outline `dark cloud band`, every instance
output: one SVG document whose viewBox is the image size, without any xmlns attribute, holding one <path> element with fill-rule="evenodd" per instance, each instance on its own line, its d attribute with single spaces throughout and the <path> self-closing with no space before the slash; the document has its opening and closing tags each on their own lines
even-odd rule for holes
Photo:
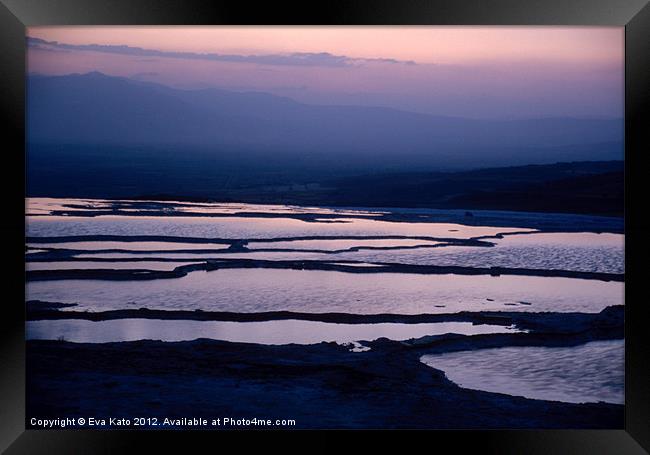
<svg viewBox="0 0 650 455">
<path fill-rule="evenodd" d="M 245 63 L 280 66 L 325 67 L 345 67 L 370 63 L 403 64 L 414 65 L 416 62 L 384 58 L 355 58 L 331 54 L 326 52 L 316 53 L 303 53 L 251 55 L 204 53 L 165 51 L 122 45 L 78 44 L 68 44 L 45 40 L 33 37 L 27 37 L 27 45 L 32 48 L 44 50 L 79 51 L 85 51 L 144 57 L 176 58 L 190 60 L 201 60 L 236 63 Z"/>
</svg>

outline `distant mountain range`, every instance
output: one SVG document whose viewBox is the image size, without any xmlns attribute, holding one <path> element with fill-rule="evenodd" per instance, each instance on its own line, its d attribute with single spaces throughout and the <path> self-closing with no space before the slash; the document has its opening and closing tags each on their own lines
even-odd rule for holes
<svg viewBox="0 0 650 455">
<path fill-rule="evenodd" d="M 380 107 L 308 105 L 267 93 L 226 91 L 217 89 L 184 90 L 96 73 L 59 76 L 29 76 L 27 88 L 27 194 L 32 196 L 190 198 L 269 203 L 493 209 L 621 215 L 623 206 L 623 120 L 552 118 L 529 120 L 493 121 L 434 116 Z"/>
<path fill-rule="evenodd" d="M 312 156 L 316 162 L 376 166 L 396 166 L 401 169 L 410 162 L 414 166 L 472 168 L 487 166 L 585 160 L 620 160 L 623 156 L 623 119 L 594 119 L 554 118 L 496 121 L 435 116 L 381 107 L 306 105 L 287 98 L 259 92 L 234 92 L 217 89 L 183 90 L 93 72 L 61 76 L 29 76 L 27 87 L 27 123 L 28 143 L 32 145 L 63 145 L 121 147 L 162 147 L 184 153 L 196 148 L 222 153 L 264 152 L 269 159 L 279 156 Z"/>
</svg>

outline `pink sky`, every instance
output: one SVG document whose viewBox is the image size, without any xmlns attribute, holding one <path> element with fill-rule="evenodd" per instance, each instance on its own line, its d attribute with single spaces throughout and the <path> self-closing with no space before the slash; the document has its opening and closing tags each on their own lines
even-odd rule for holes
<svg viewBox="0 0 650 455">
<path fill-rule="evenodd" d="M 544 116 L 622 116 L 623 93 L 624 29 L 620 27 L 122 27 L 31 27 L 26 33 L 30 37 L 72 46 L 41 45 L 28 48 L 28 72 L 54 74 L 95 71 L 186 88 L 212 86 L 235 90 L 260 90 L 291 97 L 303 102 L 383 105 L 416 111 L 473 117 Z M 100 52 L 73 46 L 91 44 L 125 46 L 169 52 L 210 53 L 237 57 L 239 61 L 180 58 L 166 54 L 150 57 L 117 52 L 113 47 Z M 279 56 L 295 59 L 294 53 L 306 53 L 313 65 L 278 64 Z M 330 64 L 333 56 L 343 59 L 344 65 Z M 271 56 L 263 62 L 250 56 Z M 372 59 L 393 59 L 401 62 L 372 61 Z"/>
</svg>

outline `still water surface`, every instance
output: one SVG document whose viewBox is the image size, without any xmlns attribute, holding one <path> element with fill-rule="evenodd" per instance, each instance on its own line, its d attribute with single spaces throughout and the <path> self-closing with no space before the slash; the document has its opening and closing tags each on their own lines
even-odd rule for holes
<svg viewBox="0 0 650 455">
<path fill-rule="evenodd" d="M 27 299 L 79 304 L 78 309 L 94 311 L 143 307 L 152 309 L 251 312 L 288 310 L 302 312 L 341 312 L 365 314 L 382 313 L 408 314 L 490 310 L 515 311 L 599 312 L 607 306 L 623 304 L 624 283 L 553 277 L 504 276 L 425 275 L 394 273 L 357 274 L 330 271 L 267 269 L 224 269 L 212 271 L 194 271 L 183 277 L 145 281 L 65 280 L 28 282 Z"/>
<path fill-rule="evenodd" d="M 607 340 L 587 343 L 581 346 L 556 348 L 540 347 L 509 347 L 458 352 L 423 356 L 421 361 L 434 368 L 444 371 L 447 377 L 461 387 L 537 399 L 578 403 L 603 401 L 609 403 L 624 404 L 624 340 Z"/>
<path fill-rule="evenodd" d="M 454 322 L 411 324 L 388 323 L 368 324 L 342 324 L 295 320 L 281 320 L 256 322 L 204 321 L 138 319 L 120 319 L 107 321 L 65 320 L 31 321 L 27 323 L 27 339 L 63 339 L 67 341 L 83 343 L 99 343 L 143 340 L 182 341 L 204 338 L 235 342 L 279 345 L 284 344 L 313 344 L 323 342 L 351 343 L 355 341 L 371 341 L 382 337 L 394 340 L 404 340 L 426 336 L 450 333 L 466 335 L 501 333 L 513 333 L 518 331 L 510 327 L 493 325 L 475 325 L 465 322 Z"/>
</svg>

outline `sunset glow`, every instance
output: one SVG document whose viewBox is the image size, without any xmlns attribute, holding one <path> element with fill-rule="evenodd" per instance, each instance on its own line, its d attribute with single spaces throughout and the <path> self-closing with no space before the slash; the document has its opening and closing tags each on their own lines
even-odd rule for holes
<svg viewBox="0 0 650 455">
<path fill-rule="evenodd" d="M 65 74 L 95 71 L 183 88 L 217 87 L 237 91 L 263 91 L 314 104 L 347 104 L 380 105 L 420 112 L 467 117 L 622 116 L 623 70 L 623 29 L 619 27 L 34 27 L 29 28 L 28 70 L 32 74 Z"/>
</svg>

